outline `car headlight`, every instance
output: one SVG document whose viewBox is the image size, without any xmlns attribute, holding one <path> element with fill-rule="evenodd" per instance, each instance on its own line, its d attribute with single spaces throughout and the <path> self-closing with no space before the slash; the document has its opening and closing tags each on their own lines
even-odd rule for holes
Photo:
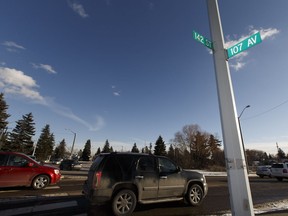
<svg viewBox="0 0 288 216">
<path fill-rule="evenodd" d="M 54 169 L 54 172 L 57 176 L 60 172 L 59 169 Z"/>
</svg>

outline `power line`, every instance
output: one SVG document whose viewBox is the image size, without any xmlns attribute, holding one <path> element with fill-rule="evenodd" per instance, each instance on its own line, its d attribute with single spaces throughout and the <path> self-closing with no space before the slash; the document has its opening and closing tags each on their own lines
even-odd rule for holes
<svg viewBox="0 0 288 216">
<path fill-rule="evenodd" d="M 287 103 L 288 103 L 288 99 L 286 100 L 280 104 L 265 111 L 256 115 L 249 117 L 243 119 L 243 120 L 247 120 L 255 118 L 263 115 L 274 110 Z"/>
</svg>

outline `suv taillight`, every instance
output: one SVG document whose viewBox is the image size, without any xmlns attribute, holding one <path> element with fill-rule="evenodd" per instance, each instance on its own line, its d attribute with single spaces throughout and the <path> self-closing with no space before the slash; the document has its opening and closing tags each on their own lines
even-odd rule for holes
<svg viewBox="0 0 288 216">
<path fill-rule="evenodd" d="M 287 173 L 287 169 L 283 169 L 283 173 Z"/>
<path fill-rule="evenodd" d="M 95 175 L 96 181 L 94 186 L 95 188 L 100 187 L 101 182 L 102 172 L 96 172 Z"/>
</svg>

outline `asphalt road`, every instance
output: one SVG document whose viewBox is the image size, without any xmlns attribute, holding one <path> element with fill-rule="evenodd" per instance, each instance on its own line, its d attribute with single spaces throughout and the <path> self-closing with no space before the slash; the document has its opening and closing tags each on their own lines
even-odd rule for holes
<svg viewBox="0 0 288 216">
<path fill-rule="evenodd" d="M 0 215 L 49 215 L 72 215 L 83 216 L 90 215 L 105 216 L 112 215 L 111 209 L 109 205 L 101 206 L 89 206 L 86 200 L 81 194 L 82 186 L 85 176 L 80 172 L 76 173 L 71 172 L 64 174 L 64 178 L 58 185 L 49 187 L 43 190 L 33 190 L 29 188 L 10 188 L 0 189 Z M 200 207 L 192 207 L 179 202 L 164 203 L 147 205 L 138 205 L 133 215 L 138 216 L 169 216 L 212 215 L 230 214 L 229 191 L 228 193 L 227 177 L 212 177 L 208 176 L 207 179 L 209 186 L 208 194 L 204 201 Z M 253 203 L 255 209 L 267 206 L 267 203 L 271 203 L 288 198 L 288 181 L 279 182 L 275 179 L 266 178 L 262 179 L 258 177 L 251 177 L 249 178 L 253 199 Z M 22 214 L 21 211 L 27 212 Z"/>
</svg>

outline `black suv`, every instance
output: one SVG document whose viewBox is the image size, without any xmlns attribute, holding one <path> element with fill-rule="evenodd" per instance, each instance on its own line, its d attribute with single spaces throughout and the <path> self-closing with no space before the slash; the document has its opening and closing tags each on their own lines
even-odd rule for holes
<svg viewBox="0 0 288 216">
<path fill-rule="evenodd" d="M 144 204 L 183 200 L 194 206 L 200 205 L 207 193 L 208 189 L 207 183 L 204 175 L 194 171 L 186 170 L 182 169 L 169 159 L 165 157 L 146 154 L 132 153 L 104 153 L 97 156 L 90 168 L 87 179 L 83 186 L 83 192 L 91 204 L 102 204 L 111 201 L 113 211 L 115 215 L 130 215 L 135 208 L 137 202 Z"/>
</svg>

